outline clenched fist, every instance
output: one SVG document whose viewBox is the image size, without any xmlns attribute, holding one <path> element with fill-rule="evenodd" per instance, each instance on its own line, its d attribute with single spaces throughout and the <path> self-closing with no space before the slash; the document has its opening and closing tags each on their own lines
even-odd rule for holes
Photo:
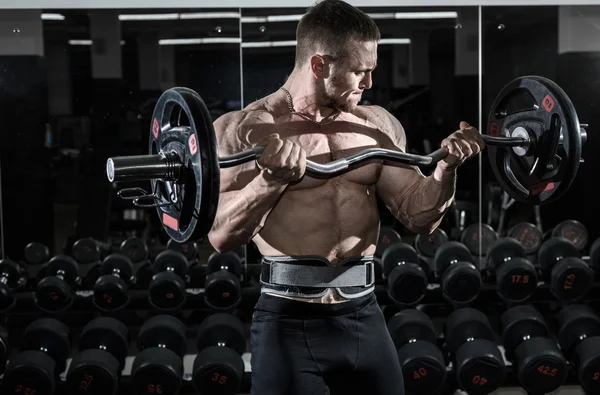
<svg viewBox="0 0 600 395">
<path fill-rule="evenodd" d="M 282 184 L 288 184 L 299 180 L 304 176 L 306 167 L 306 151 L 296 143 L 286 140 L 280 139 L 278 134 L 272 134 L 262 139 L 257 145 L 266 147 L 256 162 L 257 166 L 263 174 L 266 179 L 278 182 Z"/>
<path fill-rule="evenodd" d="M 461 122 L 459 128 L 461 129 L 456 131 L 442 141 L 441 146 L 447 148 L 449 152 L 448 156 L 442 161 L 440 163 L 444 168 L 449 169 L 455 168 L 461 165 L 468 159 L 478 154 L 485 146 L 485 144 L 478 130 L 472 127 L 466 122 Z"/>
</svg>

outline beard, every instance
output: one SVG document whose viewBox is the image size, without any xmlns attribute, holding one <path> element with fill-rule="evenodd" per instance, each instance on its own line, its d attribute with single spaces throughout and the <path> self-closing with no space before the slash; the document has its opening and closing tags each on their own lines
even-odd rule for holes
<svg viewBox="0 0 600 395">
<path fill-rule="evenodd" d="M 343 112 L 352 113 L 356 108 L 358 103 L 351 101 L 352 96 L 345 98 L 337 96 L 333 93 L 337 90 L 339 83 L 336 77 L 333 77 L 330 82 L 329 86 L 327 86 L 323 94 L 323 100 L 324 106 L 330 108 Z"/>
</svg>

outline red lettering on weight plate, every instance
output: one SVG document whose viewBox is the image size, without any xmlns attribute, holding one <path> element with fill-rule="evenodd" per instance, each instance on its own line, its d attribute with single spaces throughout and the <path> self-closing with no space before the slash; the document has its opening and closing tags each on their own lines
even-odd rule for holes
<svg viewBox="0 0 600 395">
<path fill-rule="evenodd" d="M 176 218 L 172 217 L 165 213 L 163 213 L 163 219 L 162 217 L 163 223 L 163 224 L 172 229 L 176 231 L 180 230 L 179 229 L 178 226 L 178 221 Z"/>
<path fill-rule="evenodd" d="M 497 137 L 499 134 L 499 128 L 497 123 L 493 122 L 490 125 L 489 134 L 490 136 Z"/>
<path fill-rule="evenodd" d="M 154 118 L 152 128 L 152 130 L 154 138 L 158 138 L 159 133 L 160 129 L 159 123 L 157 119 L 158 118 Z"/>
<path fill-rule="evenodd" d="M 195 134 L 191 134 L 189 138 L 189 146 L 191 155 L 194 155 L 197 151 L 198 149 L 196 136 Z"/>
<path fill-rule="evenodd" d="M 531 192 L 531 194 L 535 196 L 539 195 L 544 192 L 552 190 L 556 187 L 555 186 L 554 182 L 549 182 L 547 183 L 542 183 L 534 185 L 530 188 Z"/>
<path fill-rule="evenodd" d="M 548 94 L 543 98 L 542 103 L 542 104 L 544 108 L 547 112 L 551 112 L 553 109 L 555 105 L 554 99 Z"/>
</svg>

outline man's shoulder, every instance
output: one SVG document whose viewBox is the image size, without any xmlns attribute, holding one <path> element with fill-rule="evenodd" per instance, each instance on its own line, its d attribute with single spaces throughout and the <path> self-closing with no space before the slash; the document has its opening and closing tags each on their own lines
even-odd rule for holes
<svg viewBox="0 0 600 395">
<path fill-rule="evenodd" d="M 368 125 L 386 135 L 394 141 L 399 138 L 403 138 L 405 134 L 403 127 L 398 119 L 386 109 L 378 105 L 364 105 L 362 106 L 358 106 L 354 112 L 356 116 L 366 121 Z"/>
</svg>

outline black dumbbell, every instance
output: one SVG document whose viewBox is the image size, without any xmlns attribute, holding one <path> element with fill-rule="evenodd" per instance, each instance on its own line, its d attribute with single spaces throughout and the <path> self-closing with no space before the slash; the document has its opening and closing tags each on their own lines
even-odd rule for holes
<svg viewBox="0 0 600 395">
<path fill-rule="evenodd" d="M 103 261 L 100 270 L 100 276 L 93 286 L 93 302 L 96 307 L 103 311 L 115 311 L 126 306 L 129 301 L 128 285 L 133 275 L 133 264 L 129 257 L 121 253 L 115 253 L 106 257 Z"/>
<path fill-rule="evenodd" d="M 505 357 L 512 363 L 521 386 L 529 393 L 536 393 L 543 394 L 551 392 L 559 388 L 565 381 L 568 370 L 566 359 L 555 340 L 551 339 L 549 330 L 543 317 L 533 306 L 524 305 L 511 308 L 501 316 L 502 343 L 505 349 Z"/>
<path fill-rule="evenodd" d="M 21 395 L 25 394 L 46 395 L 53 395 L 60 379 L 60 374 L 66 369 L 66 362 L 70 352 L 69 328 L 58 320 L 50 318 L 41 318 L 32 322 L 25 328 L 18 352 L 12 354 L 3 376 L 3 395 Z"/>
<path fill-rule="evenodd" d="M 501 353 L 497 345 L 497 339 L 487 318 L 481 311 L 471 308 L 460 308 L 451 313 L 448 317 L 444 329 L 446 347 L 452 359 L 457 381 L 461 389 L 469 393 L 478 394 L 485 394 L 493 392 L 501 386 L 505 378 L 506 372 L 505 364 Z"/>
<path fill-rule="evenodd" d="M 581 252 L 587 246 L 588 240 L 588 231 L 585 225 L 578 221 L 574 220 L 565 220 L 558 224 L 552 229 L 551 235 L 554 239 L 554 237 L 561 237 L 565 238 L 573 243 L 577 250 Z"/>
<path fill-rule="evenodd" d="M 118 389 L 120 376 L 123 369 L 128 352 L 128 327 L 120 321 L 110 317 L 98 317 L 89 322 L 83 329 L 78 344 L 78 352 L 71 361 L 67 374 L 66 382 L 71 394 L 90 395 L 115 395 Z"/>
<path fill-rule="evenodd" d="M 459 304 L 465 304 L 474 301 L 480 293 L 482 285 L 482 278 L 478 268 L 474 265 L 472 255 L 465 245 L 455 241 L 451 241 L 441 246 L 436 252 L 434 259 L 435 266 L 440 282 L 443 294 L 450 301 Z"/>
<path fill-rule="evenodd" d="M 526 300 L 532 296 L 537 288 L 538 278 L 537 272 L 534 266 L 526 257 L 526 252 L 522 245 L 516 240 L 511 238 L 500 238 L 491 246 L 487 253 L 487 263 L 488 269 L 495 273 L 498 294 L 507 301 L 512 302 L 521 302 Z"/>
<path fill-rule="evenodd" d="M 23 271 L 20 265 L 15 262 L 8 259 L 0 260 L 0 313 L 7 311 L 13 307 L 16 301 L 14 297 L 13 291 L 23 285 L 24 283 Z"/>
<path fill-rule="evenodd" d="M 8 342 L 8 334 L 4 328 L 0 325 L 0 375 L 2 375 L 6 367 L 7 358 L 10 353 L 10 348 Z"/>
<path fill-rule="evenodd" d="M 138 395 L 152 395 L 156 394 L 171 395 L 178 394 L 183 380 L 183 357 L 186 352 L 186 327 L 181 321 L 174 317 L 166 315 L 159 315 L 151 318 L 142 325 L 138 338 L 138 347 L 140 351 L 136 356 L 133 362 L 131 375 L 133 384 L 132 388 L 134 393 Z"/>
<path fill-rule="evenodd" d="M 185 281 L 188 271 L 188 262 L 184 254 L 178 251 L 167 249 L 158 254 L 153 264 L 153 276 L 149 286 L 149 301 L 155 308 L 165 311 L 174 310 L 179 308 L 186 302 L 186 285 Z"/>
<path fill-rule="evenodd" d="M 174 239 L 170 239 L 167 243 L 167 249 L 168 249 L 180 252 L 184 255 L 188 261 L 192 261 L 197 255 L 197 248 L 195 242 L 189 242 L 179 243 L 173 240 Z"/>
<path fill-rule="evenodd" d="M 41 243 L 37 242 L 32 242 L 27 244 L 24 250 L 24 258 L 26 263 L 32 265 L 38 265 L 47 262 L 50 258 L 50 254 L 49 250 L 47 246 Z"/>
<path fill-rule="evenodd" d="M 91 238 L 81 238 L 74 243 L 72 247 L 72 255 L 78 263 L 82 264 L 86 264 L 95 263 L 101 261 L 102 253 L 102 246 L 95 239 Z"/>
<path fill-rule="evenodd" d="M 199 352 L 194 360 L 192 378 L 193 386 L 199 394 L 210 394 L 233 395 L 239 391 L 245 368 L 242 356 L 246 348 L 246 342 L 243 324 L 239 319 L 229 313 L 215 313 L 204 320 L 199 327 L 197 341 L 197 348 Z"/>
<path fill-rule="evenodd" d="M 400 235 L 397 231 L 390 227 L 382 226 L 379 231 L 377 244 L 374 256 L 378 258 L 381 258 L 386 249 L 390 246 L 397 243 L 403 241 Z"/>
<path fill-rule="evenodd" d="M 430 394 L 437 393 L 446 382 L 446 366 L 444 357 L 436 342 L 437 338 L 432 321 L 425 313 L 415 309 L 407 309 L 395 314 L 388 322 L 388 330 L 394 342 L 399 358 L 403 373 L 405 387 L 408 393 L 421 394 Z"/>
<path fill-rule="evenodd" d="M 405 243 L 399 242 L 388 247 L 384 252 L 381 260 L 383 264 L 384 275 L 387 280 L 387 291 L 389 298 L 401 305 L 405 305 L 409 306 L 418 303 L 425 296 L 428 283 L 428 274 L 429 269 L 424 261 L 422 261 L 413 247 Z"/>
<path fill-rule="evenodd" d="M 45 277 L 39 281 L 36 287 L 34 298 L 36 304 L 40 310 L 50 313 L 55 313 L 63 311 L 71 305 L 73 301 L 73 296 L 72 287 L 76 285 L 79 277 L 77 262 L 72 258 L 66 255 L 57 255 L 50 259 L 45 268 Z"/>
<path fill-rule="evenodd" d="M 130 259 L 133 264 L 137 264 L 145 261 L 148 257 L 149 253 L 147 244 L 141 239 L 137 237 L 133 236 L 123 241 L 120 246 L 119 251 Z"/>
<path fill-rule="evenodd" d="M 594 394 L 600 393 L 600 318 L 589 306 L 577 304 L 564 307 L 557 315 L 558 327 L 558 337 L 561 348 L 567 356 L 582 388 Z"/>
<path fill-rule="evenodd" d="M 205 303 L 214 310 L 225 310 L 234 308 L 241 302 L 241 290 L 240 279 L 242 268 L 241 258 L 233 251 L 223 253 L 213 252 L 209 257 L 207 261 L 207 276 L 205 282 Z"/>
<path fill-rule="evenodd" d="M 538 252 L 538 262 L 541 266 L 552 291 L 556 298 L 563 301 L 575 301 L 586 295 L 591 290 L 593 279 L 593 271 L 580 257 L 579 253 L 574 245 L 567 239 L 560 237 L 556 237 L 547 240 L 543 243 Z"/>
<path fill-rule="evenodd" d="M 532 223 L 523 222 L 515 225 L 507 231 L 507 236 L 516 240 L 521 244 L 528 256 L 537 253 L 543 241 L 543 235 L 540 229 Z"/>
<path fill-rule="evenodd" d="M 463 232 L 461 236 L 461 242 L 465 245 L 472 255 L 477 256 L 483 256 L 494 242 L 497 240 L 498 236 L 494 229 L 490 225 L 483 223 L 474 223 L 467 227 Z"/>
<path fill-rule="evenodd" d="M 417 234 L 414 244 L 416 249 L 419 254 L 427 258 L 433 258 L 437 250 L 440 247 L 450 241 L 445 231 L 438 227 L 432 233 L 427 235 L 421 234 Z"/>
</svg>

